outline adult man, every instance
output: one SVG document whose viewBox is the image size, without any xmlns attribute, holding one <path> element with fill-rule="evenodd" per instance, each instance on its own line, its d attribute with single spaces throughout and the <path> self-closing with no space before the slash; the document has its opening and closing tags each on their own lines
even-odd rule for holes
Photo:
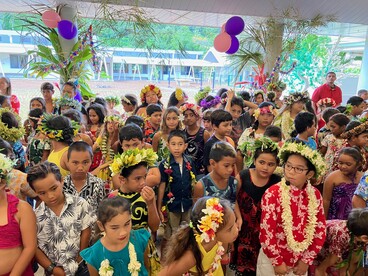
<svg viewBox="0 0 368 276">
<path fill-rule="evenodd" d="M 326 83 L 315 89 L 312 96 L 313 107 L 317 110 L 317 103 L 320 99 L 329 98 L 333 99 L 336 103 L 336 106 L 339 106 L 342 102 L 342 92 L 340 88 L 336 85 L 334 83 L 336 79 L 336 74 L 333 72 L 328 72 L 326 76 Z"/>
</svg>

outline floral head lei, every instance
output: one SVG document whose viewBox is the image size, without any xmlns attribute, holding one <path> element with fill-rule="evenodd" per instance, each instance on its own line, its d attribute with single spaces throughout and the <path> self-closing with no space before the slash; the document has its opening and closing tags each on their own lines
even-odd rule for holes
<svg viewBox="0 0 368 276">
<path fill-rule="evenodd" d="M 82 107 L 82 104 L 78 101 L 72 98 L 64 97 L 60 97 L 62 98 L 57 99 L 56 103 L 56 107 L 59 108 L 61 108 L 63 106 L 67 106 L 79 111 L 81 111 Z"/>
<path fill-rule="evenodd" d="M 153 149 L 140 149 L 136 148 L 131 150 L 125 151 L 121 154 L 115 155 L 113 163 L 110 165 L 110 169 L 112 172 L 112 176 L 120 174 L 122 169 L 137 165 L 138 164 L 142 162 L 145 162 L 150 166 L 154 165 L 157 160 L 158 156 L 157 156 L 156 152 L 153 151 Z"/>
<path fill-rule="evenodd" d="M 151 91 L 153 91 L 157 96 L 160 99 L 162 96 L 161 90 L 156 86 L 152 84 L 148 85 L 147 85 L 142 89 L 140 94 L 141 102 L 144 103 L 146 102 L 146 96 L 145 94 Z"/>
<path fill-rule="evenodd" d="M 16 162 L 15 162 L 10 159 L 5 155 L 1 153 L 0 154 L 0 179 L 4 179 L 7 180 L 8 174 L 12 171 L 13 167 L 14 166 Z"/>
<path fill-rule="evenodd" d="M 273 114 L 273 116 L 276 116 L 278 114 L 277 109 L 276 109 L 271 105 L 266 106 L 261 108 L 257 108 L 254 112 L 253 115 L 257 120 L 259 116 L 259 115 L 264 114 Z"/>
<path fill-rule="evenodd" d="M 37 129 L 43 134 L 49 138 L 57 141 L 61 141 L 65 139 L 63 135 L 66 130 L 67 129 L 53 129 L 48 126 L 48 122 L 52 119 L 58 116 L 59 115 L 49 114 L 45 114 L 45 115 L 41 117 L 41 123 L 39 124 Z M 76 121 L 71 120 L 71 129 L 73 130 L 73 134 L 75 137 L 78 133 L 80 126 Z M 66 128 L 70 130 L 70 127 Z"/>
<path fill-rule="evenodd" d="M 105 100 L 108 102 L 113 102 L 116 106 L 120 104 L 120 102 L 119 97 L 115 96 L 109 96 L 105 97 Z"/>
<path fill-rule="evenodd" d="M 179 101 L 180 101 L 186 98 L 186 97 L 182 89 L 180 88 L 176 88 L 175 93 L 175 98 Z"/>
<path fill-rule="evenodd" d="M 120 116 L 116 115 L 108 115 L 110 116 L 106 116 L 104 119 L 104 123 L 111 122 L 118 122 L 119 124 L 119 126 L 123 126 L 124 125 L 124 121 L 123 120 Z"/>
<path fill-rule="evenodd" d="M 20 140 L 25 134 L 25 130 L 21 125 L 21 119 L 19 115 L 15 113 L 9 108 L 1 108 L 0 111 L 0 137 L 7 141 L 11 142 L 15 142 Z M 4 113 L 12 113 L 15 117 L 20 127 L 16 127 L 8 128 L 8 126 L 4 123 L 1 120 Z"/>
<path fill-rule="evenodd" d="M 208 109 L 213 107 L 220 103 L 221 103 L 221 98 L 218 96 L 214 96 L 216 97 L 212 100 L 208 102 L 204 99 L 200 102 L 200 106 L 204 109 Z"/>
<path fill-rule="evenodd" d="M 286 103 L 287 105 L 291 105 L 295 103 L 300 101 L 307 102 L 309 99 L 309 93 L 306 91 L 305 91 L 301 93 L 299 92 L 291 93 L 286 99 Z"/>
<path fill-rule="evenodd" d="M 274 91 L 271 91 L 267 92 L 266 96 L 269 101 L 274 102 L 276 98 L 276 93 Z"/>
<path fill-rule="evenodd" d="M 254 90 L 253 96 L 255 99 L 258 95 L 262 95 L 264 100 L 265 94 L 264 96 L 264 91 L 260 89 L 255 91 Z"/>
<path fill-rule="evenodd" d="M 179 109 L 182 114 L 184 114 L 187 110 L 191 110 L 195 115 L 200 117 L 201 115 L 201 108 L 198 106 L 194 104 L 190 103 L 186 103 L 182 105 L 181 105 Z"/>
<path fill-rule="evenodd" d="M 194 98 L 197 103 L 208 96 L 211 91 L 211 89 L 208 85 L 207 87 L 205 87 L 201 90 L 197 92 L 194 96 Z"/>
<path fill-rule="evenodd" d="M 129 105 L 133 105 L 129 99 L 125 96 L 121 96 L 121 100 L 127 104 Z"/>
<path fill-rule="evenodd" d="M 329 105 L 333 107 L 337 106 L 336 105 L 336 102 L 331 98 L 322 98 L 324 99 L 320 99 L 317 103 L 318 106 Z"/>
<path fill-rule="evenodd" d="M 267 87 L 267 91 L 284 91 L 286 88 L 286 84 L 281 81 L 277 81 L 275 84 L 275 82 L 271 82 Z"/>
<path fill-rule="evenodd" d="M 285 163 L 288 156 L 293 153 L 300 155 L 301 155 L 312 163 L 316 170 L 316 173 L 315 178 L 317 179 L 321 176 L 325 174 L 327 167 L 324 159 L 318 151 L 312 149 L 308 146 L 302 143 L 298 142 L 285 142 L 285 143 L 280 150 L 278 156 L 282 165 Z"/>
<path fill-rule="evenodd" d="M 359 125 L 348 131 L 346 131 L 339 136 L 344 139 L 349 139 L 355 136 L 357 136 L 367 131 L 368 129 L 368 121 L 364 122 Z"/>
<path fill-rule="evenodd" d="M 264 136 L 249 142 L 245 142 L 238 147 L 240 151 L 244 154 L 245 164 L 249 167 L 253 164 L 254 160 L 254 155 L 257 149 L 261 149 L 261 151 L 269 150 L 277 152 L 279 148 L 277 143 L 273 142 L 269 137 Z"/>
</svg>

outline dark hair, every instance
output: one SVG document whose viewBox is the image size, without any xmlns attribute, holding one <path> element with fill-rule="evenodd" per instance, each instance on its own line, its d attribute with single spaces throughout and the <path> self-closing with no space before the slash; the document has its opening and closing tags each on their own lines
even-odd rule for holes
<svg viewBox="0 0 368 276">
<path fill-rule="evenodd" d="M 54 117 L 47 121 L 47 127 L 53 129 L 58 130 L 62 130 L 63 136 L 62 134 L 62 138 L 58 141 L 66 144 L 69 145 L 74 142 L 73 141 L 74 135 L 74 131 L 72 127 L 70 119 L 62 115 L 58 115 Z"/>
<path fill-rule="evenodd" d="M 309 112 L 301 112 L 299 113 L 298 113 L 294 120 L 295 129 L 298 134 L 300 134 L 307 130 L 308 127 L 311 127 L 316 124 L 316 119 L 315 115 Z"/>
<path fill-rule="evenodd" d="M 53 174 L 54 175 L 56 180 L 58 181 L 62 181 L 62 175 L 61 175 L 59 167 L 55 164 L 48 161 L 46 161 L 35 165 L 35 166 L 30 167 L 27 173 L 27 181 L 32 189 L 34 190 L 34 186 L 33 185 L 34 181 L 41 179 L 45 179 L 49 174 Z"/>
<path fill-rule="evenodd" d="M 42 83 L 41 87 L 41 91 L 46 90 L 50 90 L 54 91 L 54 87 L 53 84 L 52 84 L 49 82 L 45 82 L 43 83 Z"/>
<path fill-rule="evenodd" d="M 347 227 L 350 232 L 355 236 L 357 236 L 368 235 L 368 208 L 355 208 L 357 209 L 352 209 L 348 217 L 347 223 Z"/>
<path fill-rule="evenodd" d="M 137 164 L 136 165 L 125 168 L 125 167 L 121 170 L 120 175 L 124 177 L 124 178 L 128 178 L 132 173 L 135 170 L 141 167 L 143 167 L 147 168 L 148 166 L 147 162 L 141 162 Z"/>
<path fill-rule="evenodd" d="M 83 141 L 76 141 L 71 144 L 68 149 L 67 156 L 68 162 L 73 151 L 78 152 L 88 152 L 92 160 L 93 156 L 93 154 L 92 147 L 87 143 Z"/>
<path fill-rule="evenodd" d="M 101 222 L 103 226 L 104 225 L 118 215 L 126 212 L 131 213 L 130 202 L 126 199 L 122 197 L 118 196 L 116 196 L 111 198 L 107 198 L 101 201 L 98 207 L 97 212 L 97 220 Z"/>
<path fill-rule="evenodd" d="M 302 157 L 305 161 L 306 161 L 308 170 L 307 173 L 311 171 L 314 171 L 316 174 L 316 170 L 317 171 L 315 167 L 311 162 L 311 161 L 299 153 L 291 152 L 290 153 L 286 153 L 284 159 L 284 164 L 288 160 L 290 156 L 295 155 Z M 289 139 L 285 142 L 290 142 L 297 143 L 301 144 L 306 145 L 305 141 L 297 140 L 294 138 L 290 138 L 292 139 Z"/>
<path fill-rule="evenodd" d="M 125 127 L 120 128 L 119 133 L 119 142 L 122 143 L 124 139 L 125 140 L 128 141 L 133 139 L 136 138 L 140 140 L 141 141 L 143 141 L 143 132 L 141 128 L 137 125 L 132 123 L 129 123 L 124 126 Z"/>
<path fill-rule="evenodd" d="M 264 133 L 264 136 L 271 137 L 276 137 L 280 140 L 282 140 L 282 132 L 280 127 L 272 125 L 268 126 L 267 126 Z"/>
<path fill-rule="evenodd" d="M 275 105 L 273 103 L 269 102 L 261 102 L 263 103 L 259 104 L 258 108 L 262 108 L 266 107 L 271 106 L 275 109 Z M 258 129 L 259 124 L 258 120 L 255 120 L 255 121 L 252 126 L 253 129 L 256 130 Z"/>
<path fill-rule="evenodd" d="M 342 126 L 346 126 L 350 121 L 350 120 L 346 115 L 341 113 L 336 113 L 338 114 L 335 114 L 329 118 L 329 121 L 333 121 L 335 123 L 339 126 L 341 127 Z"/>
<path fill-rule="evenodd" d="M 315 115 L 316 115 L 315 111 L 312 105 L 312 101 L 309 99 L 307 99 L 305 103 L 305 107 L 307 111 Z"/>
<path fill-rule="evenodd" d="M 125 124 L 134 124 L 139 127 L 143 130 L 144 126 L 145 126 L 144 121 L 145 120 L 141 117 L 137 115 L 131 115 L 133 116 L 129 116 L 126 121 Z"/>
<path fill-rule="evenodd" d="M 322 119 L 327 123 L 333 115 L 340 113 L 341 113 L 338 109 L 330 107 L 326 108 L 326 109 L 322 111 Z"/>
<path fill-rule="evenodd" d="M 349 131 L 355 128 L 356 127 L 361 125 L 362 123 L 358 121 L 350 121 L 346 126 L 345 131 Z"/>
<path fill-rule="evenodd" d="M 358 96 L 360 96 L 365 93 L 368 93 L 368 90 L 364 89 L 360 89 L 357 93 Z"/>
<path fill-rule="evenodd" d="M 231 107 L 235 105 L 239 106 L 242 110 L 242 114 L 243 112 L 244 106 L 244 102 L 242 98 L 234 96 L 231 101 Z"/>
<path fill-rule="evenodd" d="M 5 95 L 0 95 L 0 106 L 2 106 L 5 101 L 8 100 L 10 101 L 10 97 Z"/>
<path fill-rule="evenodd" d="M 279 163 L 278 152 L 278 148 L 274 149 L 276 150 L 272 150 L 269 148 L 265 149 L 259 148 L 257 148 L 254 153 L 254 155 L 253 164 L 254 164 L 256 159 L 258 159 L 261 154 L 270 154 L 274 156 L 277 164 Z"/>
<path fill-rule="evenodd" d="M 176 106 L 179 102 L 179 101 L 176 97 L 176 91 L 172 92 L 169 98 L 168 102 L 167 107 Z M 183 99 L 187 97 L 187 95 L 183 90 Z"/>
<path fill-rule="evenodd" d="M 126 98 L 130 101 L 130 104 L 124 100 L 122 98 L 121 101 L 129 105 L 131 104 L 132 105 L 136 107 L 138 103 L 138 101 L 135 95 L 131 94 L 128 94 L 124 95 L 125 97 Z"/>
<path fill-rule="evenodd" d="M 331 71 L 327 73 L 326 76 L 326 77 L 330 74 L 334 74 L 336 77 L 336 73 L 332 71 Z"/>
<path fill-rule="evenodd" d="M 211 121 L 211 114 L 213 113 L 214 109 L 209 109 L 205 110 L 202 114 L 202 119 L 205 120 Z"/>
<path fill-rule="evenodd" d="M 216 95 L 222 98 L 223 94 L 227 93 L 228 89 L 224 88 L 220 88 L 217 92 Z"/>
<path fill-rule="evenodd" d="M 34 123 L 34 128 L 37 128 L 38 120 L 33 118 L 42 118 L 40 117 L 44 114 L 43 110 L 42 110 L 38 108 L 35 109 L 31 110 L 30 110 L 28 114 L 29 118 L 27 119 L 31 121 Z"/>
<path fill-rule="evenodd" d="M 249 92 L 247 91 L 240 91 L 238 94 L 242 99 L 246 101 L 250 101 L 251 97 Z"/>
<path fill-rule="evenodd" d="M 353 96 L 349 98 L 347 102 L 347 104 L 349 104 L 353 106 L 358 106 L 364 102 L 364 101 L 361 97 L 357 96 Z"/>
<path fill-rule="evenodd" d="M 63 112 L 63 116 L 64 116 L 75 122 L 80 123 L 82 122 L 82 115 L 80 111 L 73 109 L 68 109 L 67 111 Z"/>
<path fill-rule="evenodd" d="M 37 101 L 41 103 L 43 112 L 46 112 L 46 104 L 45 100 L 41 97 L 35 97 L 31 99 L 30 102 L 30 108 L 31 110 L 31 105 L 33 101 Z"/>
<path fill-rule="evenodd" d="M 201 219 L 205 214 L 203 212 L 206 208 L 206 201 L 212 197 L 203 197 L 198 199 L 191 210 L 190 219 L 192 226 L 186 225 L 181 226 L 170 238 L 167 249 L 165 252 L 164 265 L 169 265 L 179 259 L 187 250 L 191 250 L 193 254 L 196 261 L 196 267 L 198 275 L 203 275 L 206 273 L 203 271 L 202 260 L 202 255 L 198 246 L 195 236 L 199 233 L 198 226 Z M 216 231 L 219 231 L 226 226 L 229 220 L 229 215 L 233 212 L 228 201 L 220 198 L 220 204 L 224 207 L 223 214 L 224 212 L 223 220 L 219 227 Z"/>
<path fill-rule="evenodd" d="M 14 153 L 13 149 L 9 142 L 0 137 L 0 153 L 1 153 L 5 155 L 12 160 L 14 160 L 16 157 Z"/>
<path fill-rule="evenodd" d="M 346 109 L 347 109 L 346 106 L 339 106 L 335 108 L 341 112 L 341 113 L 345 113 Z"/>
<path fill-rule="evenodd" d="M 216 142 L 211 148 L 210 154 L 209 155 L 209 159 L 211 159 L 217 162 L 221 161 L 224 157 L 229 157 L 236 158 L 236 152 L 235 150 L 229 143 L 220 141 L 221 142 Z"/>
<path fill-rule="evenodd" d="M 87 108 L 87 113 L 89 116 L 89 111 L 92 110 L 94 110 L 99 118 L 99 124 L 103 124 L 106 114 L 106 108 L 102 105 L 98 103 L 94 103 Z M 88 115 L 88 124 L 91 124 L 91 122 Z"/>
<path fill-rule="evenodd" d="M 185 132 L 186 131 L 180 130 L 174 130 L 169 133 L 167 141 L 170 142 L 170 140 L 174 137 L 179 137 L 183 139 L 186 144 L 187 140 L 187 136 Z"/>
<path fill-rule="evenodd" d="M 217 109 L 212 112 L 211 117 L 210 115 L 212 125 L 219 127 L 219 125 L 223 122 L 228 122 L 228 121 L 232 122 L 233 119 L 232 118 L 231 114 L 227 111 L 221 109 Z"/>
<path fill-rule="evenodd" d="M 95 103 L 102 105 L 106 110 L 107 108 L 107 103 L 105 99 L 101 97 L 96 97 L 93 104 L 97 104 Z M 106 115 L 106 112 L 105 113 Z"/>
<path fill-rule="evenodd" d="M 149 117 L 150 116 L 154 113 L 157 112 L 161 112 L 163 111 L 161 106 L 157 104 L 149 104 L 146 109 L 146 113 Z"/>
<path fill-rule="evenodd" d="M 18 128 L 19 126 L 19 124 L 15 115 L 11 112 L 4 112 L 1 117 L 1 121 L 10 129 L 11 128 Z"/>
<path fill-rule="evenodd" d="M 352 146 L 354 147 L 346 147 L 342 148 L 340 152 L 339 153 L 339 157 L 343 154 L 348 155 L 353 158 L 356 162 L 356 163 L 360 164 L 358 163 L 362 164 L 363 160 L 363 157 L 358 147 Z"/>
<path fill-rule="evenodd" d="M 63 87 L 66 85 L 71 86 L 73 89 L 75 93 L 77 89 L 77 87 L 73 82 L 69 81 L 67 83 L 66 81 L 63 85 Z"/>
</svg>

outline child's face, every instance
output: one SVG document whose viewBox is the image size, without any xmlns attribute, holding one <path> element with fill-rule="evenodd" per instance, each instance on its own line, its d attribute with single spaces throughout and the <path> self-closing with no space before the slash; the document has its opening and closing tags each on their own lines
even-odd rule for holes
<svg viewBox="0 0 368 276">
<path fill-rule="evenodd" d="M 1 106 L 3 108 L 11 108 L 11 104 L 9 99 L 7 97 L 7 100 L 6 98 Z"/>
<path fill-rule="evenodd" d="M 352 112 L 350 113 L 354 116 L 357 116 L 362 114 L 365 108 L 365 104 L 363 101 L 361 104 L 357 106 L 353 106 L 352 108 Z"/>
<path fill-rule="evenodd" d="M 259 126 L 262 126 L 264 128 L 272 124 L 272 123 L 274 119 L 274 118 L 273 114 L 269 113 L 264 113 L 266 114 L 260 114 L 257 119 L 259 123 Z"/>
<path fill-rule="evenodd" d="M 226 156 L 221 159 L 221 160 L 217 162 L 212 159 L 210 159 L 210 163 L 213 169 L 216 173 L 217 174 L 225 179 L 229 179 L 229 178 L 232 174 L 234 170 L 236 161 L 236 158 L 228 156 Z"/>
<path fill-rule="evenodd" d="M 142 149 L 143 145 L 143 141 L 138 139 L 139 138 L 134 138 L 130 140 L 123 140 L 121 145 L 124 152 L 130 149 L 136 149 L 134 148 Z"/>
<path fill-rule="evenodd" d="M 50 173 L 43 179 L 38 179 L 33 182 L 33 184 L 34 190 L 40 199 L 50 208 L 63 204 L 64 198 L 62 189 L 63 185 L 62 181 L 58 181 L 55 177 L 55 175 L 51 173 Z"/>
<path fill-rule="evenodd" d="M 107 104 L 108 104 L 108 108 L 110 109 L 114 109 L 115 105 L 115 102 L 111 101 L 108 101 Z"/>
<path fill-rule="evenodd" d="M 127 244 L 129 240 L 130 234 L 132 228 L 131 215 L 127 211 L 123 213 L 120 213 L 112 218 L 111 220 L 107 222 L 106 222 L 104 226 L 100 221 L 97 221 L 98 226 L 102 232 L 103 231 L 104 231 L 106 235 L 105 235 L 104 239 L 108 240 L 111 244 L 117 245 L 121 244 L 122 245 Z"/>
<path fill-rule="evenodd" d="M 63 89 L 62 90 L 62 97 L 74 98 L 76 94 L 76 93 L 73 88 L 72 86 L 68 85 L 64 85 Z"/>
<path fill-rule="evenodd" d="M 179 119 L 178 115 L 174 112 L 169 112 L 171 113 L 168 113 L 165 121 L 166 125 L 170 131 L 176 129 L 179 123 Z"/>
<path fill-rule="evenodd" d="M 42 94 L 44 99 L 47 100 L 51 100 L 54 93 L 54 91 L 52 90 L 44 89 L 46 90 L 42 90 Z"/>
<path fill-rule="evenodd" d="M 304 110 L 305 106 L 305 103 L 303 101 L 300 101 L 293 103 L 291 107 L 291 110 L 295 111 L 294 112 L 294 113 L 298 113 Z"/>
<path fill-rule="evenodd" d="M 106 129 L 108 133 L 112 133 L 116 130 L 118 129 L 118 125 L 119 123 L 115 121 L 111 122 L 110 121 L 106 123 Z"/>
<path fill-rule="evenodd" d="M 367 146 L 368 144 L 368 133 L 363 133 L 359 135 L 352 138 L 352 142 L 355 143 L 353 144 L 361 148 L 363 148 Z"/>
<path fill-rule="evenodd" d="M 354 158 L 349 155 L 345 154 L 341 154 L 338 159 L 338 167 L 339 169 L 342 173 L 343 174 L 347 176 L 353 175 L 357 170 L 358 165 Z"/>
<path fill-rule="evenodd" d="M 205 129 L 206 130 L 211 133 L 213 129 L 212 126 L 211 121 L 208 119 L 203 119 L 203 126 Z"/>
<path fill-rule="evenodd" d="M 41 103 L 37 100 L 33 100 L 31 103 L 30 108 L 32 110 L 38 108 L 38 109 L 42 109 L 43 107 Z"/>
<path fill-rule="evenodd" d="M 61 114 L 63 114 L 71 108 L 72 107 L 66 106 L 61 106 L 60 109 Z"/>
<path fill-rule="evenodd" d="M 235 241 L 238 235 L 238 231 L 239 231 L 235 222 L 235 216 L 234 212 L 229 211 L 229 216 L 228 220 L 226 224 L 221 230 L 217 231 L 216 236 L 216 240 L 226 244 L 231 243 Z"/>
<path fill-rule="evenodd" d="M 6 80 L 5 78 L 0 78 L 0 91 L 4 93 L 2 94 L 4 94 L 9 86 L 9 85 Z"/>
<path fill-rule="evenodd" d="M 126 103 L 123 101 L 122 102 L 123 108 L 125 112 L 130 112 L 134 111 L 134 106 L 132 105 L 130 105 Z"/>
<path fill-rule="evenodd" d="M 267 179 L 268 178 L 272 175 L 275 170 L 277 166 L 277 161 L 274 155 L 273 155 L 269 153 L 263 153 L 258 156 L 254 163 L 257 174 L 263 178 Z"/>
<path fill-rule="evenodd" d="M 213 124 L 213 128 L 216 133 L 217 134 L 223 136 L 229 136 L 231 134 L 232 126 L 232 121 L 224 121 L 226 122 L 221 122 L 218 127 L 214 125 Z"/>
<path fill-rule="evenodd" d="M 92 163 L 92 158 L 89 153 L 88 151 L 72 151 L 69 159 L 67 162 L 70 173 L 73 178 L 85 178 L 87 174 Z"/>
<path fill-rule="evenodd" d="M 140 166 L 133 170 L 133 172 L 126 178 L 120 175 L 120 180 L 121 186 L 124 192 L 128 192 L 132 193 L 137 192 L 141 192 L 145 185 L 146 185 L 146 181 L 147 169 L 145 166 Z"/>
<path fill-rule="evenodd" d="M 198 118 L 199 117 L 195 115 L 191 110 L 186 110 L 188 111 L 185 111 L 183 115 L 184 115 L 184 125 L 188 126 L 192 126 L 197 124 Z"/>
<path fill-rule="evenodd" d="M 307 161 L 302 156 L 293 154 L 294 155 L 290 155 L 286 162 L 284 166 L 284 173 L 285 177 L 290 183 L 292 185 L 300 189 L 302 189 L 305 184 L 307 180 L 313 177 L 314 173 L 315 172 L 311 171 L 308 172 Z"/>
<path fill-rule="evenodd" d="M 262 103 L 264 100 L 262 94 L 258 94 L 255 98 L 256 105 L 257 103 L 258 105 Z"/>
<path fill-rule="evenodd" d="M 159 112 L 154 112 L 150 117 L 150 122 L 155 125 L 157 126 L 160 125 L 162 117 L 162 111 L 157 111 Z"/>
<path fill-rule="evenodd" d="M 230 112 L 232 116 L 233 120 L 234 120 L 238 119 L 241 115 L 243 110 L 242 109 L 241 107 L 237 105 L 232 105 L 234 106 L 231 106 Z"/>
<path fill-rule="evenodd" d="M 281 95 L 282 97 L 282 92 L 283 91 L 279 90 L 274 91 L 276 92 L 276 99 L 280 99 Z"/>
<path fill-rule="evenodd" d="M 170 152 L 174 157 L 174 158 L 178 158 L 182 157 L 183 154 L 187 147 L 187 145 L 184 140 L 184 139 L 180 137 L 174 136 L 175 137 L 171 137 L 171 138 L 167 145 Z"/>
<path fill-rule="evenodd" d="M 150 91 L 146 93 L 145 97 L 147 105 L 150 104 L 156 104 L 158 101 L 158 97 L 156 93 L 152 91 Z"/>
<path fill-rule="evenodd" d="M 345 126 L 340 126 L 333 121 L 330 120 L 327 125 L 332 134 L 336 137 L 338 137 L 344 132 L 345 128 Z"/>
<path fill-rule="evenodd" d="M 316 130 L 316 126 L 314 123 L 311 127 L 307 127 L 307 133 L 308 137 L 310 137 L 315 136 Z"/>
<path fill-rule="evenodd" d="M 98 124 L 99 122 L 99 117 L 95 110 L 91 109 L 90 109 L 88 113 L 89 118 L 92 124 Z"/>
</svg>

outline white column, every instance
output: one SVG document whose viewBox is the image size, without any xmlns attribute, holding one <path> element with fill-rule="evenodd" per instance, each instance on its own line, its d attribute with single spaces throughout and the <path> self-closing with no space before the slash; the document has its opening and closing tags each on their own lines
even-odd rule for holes
<svg viewBox="0 0 368 276">
<path fill-rule="evenodd" d="M 357 90 L 364 89 L 368 89 L 368 29 L 366 35 L 366 40 L 364 49 L 362 62 L 361 69 L 359 77 Z"/>
</svg>

